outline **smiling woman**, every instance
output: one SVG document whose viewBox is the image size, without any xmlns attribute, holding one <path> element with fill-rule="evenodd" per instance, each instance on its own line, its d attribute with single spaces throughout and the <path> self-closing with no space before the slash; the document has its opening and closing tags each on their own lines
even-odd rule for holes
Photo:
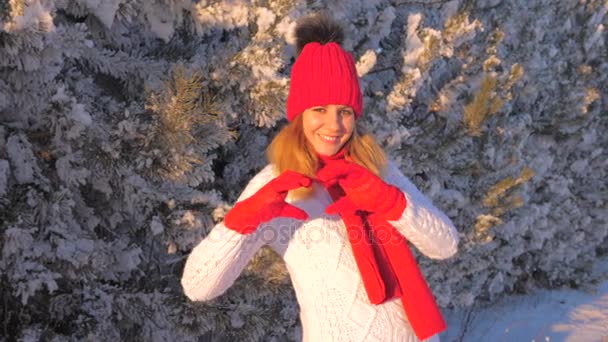
<svg viewBox="0 0 608 342">
<path fill-rule="evenodd" d="M 446 328 L 442 316 L 408 246 L 409 241 L 428 257 L 442 259 L 450 257 L 457 252 L 458 235 L 450 220 L 433 205 L 386 157 L 372 136 L 364 132 L 356 123 L 362 114 L 362 97 L 352 56 L 340 46 L 343 35 L 341 28 L 327 16 L 314 15 L 300 20 L 296 27 L 298 56 L 291 70 L 291 82 L 286 106 L 288 123 L 274 138 L 267 151 L 269 164 L 253 178 L 228 214 L 193 251 L 186 262 L 182 282 L 186 295 L 193 300 L 208 300 L 220 295 L 231 286 L 252 256 L 264 245 L 268 245 L 284 258 L 298 299 L 304 341 L 401 341 L 438 340 L 438 333 Z"/>
<path fill-rule="evenodd" d="M 350 106 L 330 105 L 317 106 L 305 109 L 302 114 L 297 116 L 282 129 L 273 140 L 267 150 L 267 158 L 278 174 L 288 170 L 292 170 L 313 178 L 319 169 L 321 160 L 319 157 L 329 157 L 337 154 L 342 151 L 349 156 L 352 161 L 363 166 L 376 175 L 381 176 L 381 170 L 386 168 L 386 160 L 384 152 L 375 141 L 372 135 L 366 133 L 362 127 L 357 126 L 356 115 Z M 290 191 L 291 198 L 304 198 L 312 193 L 313 188 L 307 187 Z"/>
<path fill-rule="evenodd" d="M 330 105 L 318 106 L 306 109 L 302 114 L 303 128 L 305 136 L 318 154 L 326 156 L 331 156 L 337 153 L 351 137 L 355 128 L 355 118 L 354 111 L 348 106 L 329 104 Z"/>
</svg>

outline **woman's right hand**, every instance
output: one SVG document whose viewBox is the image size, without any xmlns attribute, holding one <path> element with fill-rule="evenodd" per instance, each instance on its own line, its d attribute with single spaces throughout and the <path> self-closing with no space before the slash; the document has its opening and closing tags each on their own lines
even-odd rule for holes
<svg viewBox="0 0 608 342">
<path fill-rule="evenodd" d="M 289 191 L 302 187 L 310 187 L 313 181 L 308 177 L 294 171 L 287 170 L 280 175 L 269 182 L 250 197 L 235 204 L 233 208 L 227 213 L 224 219 L 224 225 L 228 228 L 243 234 L 248 234 L 253 232 L 262 223 L 269 221 L 274 218 L 281 217 L 289 217 L 297 219 L 304 220 L 308 218 L 308 213 L 284 201 Z"/>
<path fill-rule="evenodd" d="M 405 196 L 399 188 L 387 183 L 367 169 L 355 163 L 344 160 L 340 160 L 331 163 L 325 166 L 317 172 L 316 176 L 318 180 L 327 184 L 338 184 L 345 194 L 348 201 L 342 198 L 327 207 L 325 211 L 329 214 L 338 212 L 351 211 L 353 206 L 357 208 L 388 220 L 395 220 L 401 217 L 406 207 L 407 202 Z"/>
</svg>

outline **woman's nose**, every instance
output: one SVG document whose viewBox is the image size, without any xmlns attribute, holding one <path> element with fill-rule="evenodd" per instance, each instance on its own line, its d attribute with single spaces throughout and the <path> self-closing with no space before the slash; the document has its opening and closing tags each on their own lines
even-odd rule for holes
<svg viewBox="0 0 608 342">
<path fill-rule="evenodd" d="M 338 110 L 335 108 L 329 107 L 328 110 L 326 117 L 326 126 L 336 130 L 340 130 L 342 128 L 342 124 L 340 116 Z"/>
</svg>

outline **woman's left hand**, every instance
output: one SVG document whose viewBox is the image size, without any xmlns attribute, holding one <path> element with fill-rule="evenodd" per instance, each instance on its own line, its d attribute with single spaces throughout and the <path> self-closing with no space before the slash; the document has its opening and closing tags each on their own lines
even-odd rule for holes
<svg viewBox="0 0 608 342">
<path fill-rule="evenodd" d="M 406 206 L 406 200 L 404 194 L 396 187 L 387 183 L 367 169 L 357 164 L 343 160 L 339 161 L 335 161 L 326 165 L 317 172 L 316 177 L 319 181 L 328 184 L 333 184 L 337 183 L 342 189 L 352 204 L 362 210 L 379 215 L 388 220 L 395 220 L 399 218 Z M 331 213 L 336 212 L 337 208 L 331 206 L 342 206 L 336 202 L 326 208 L 326 212 Z"/>
</svg>

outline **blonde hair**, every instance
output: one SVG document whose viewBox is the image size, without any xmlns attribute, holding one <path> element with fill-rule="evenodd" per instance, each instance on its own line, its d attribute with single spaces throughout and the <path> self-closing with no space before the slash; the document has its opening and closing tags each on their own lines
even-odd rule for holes
<svg viewBox="0 0 608 342">
<path fill-rule="evenodd" d="M 307 176 L 314 178 L 319 165 L 318 158 L 313 146 L 309 143 L 303 131 L 302 114 L 300 114 L 279 131 L 268 147 L 266 153 L 268 161 L 275 166 L 276 170 L 279 174 L 287 170 L 295 171 Z M 365 132 L 361 127 L 357 126 L 354 130 L 352 135 L 345 145 L 346 149 L 345 158 L 367 169 L 373 173 L 379 176 L 383 173 L 386 167 L 386 158 L 382 149 L 376 142 L 373 136 Z M 296 198 L 304 198 L 310 196 L 312 192 L 312 188 L 303 188 L 291 191 L 291 195 Z"/>
</svg>

